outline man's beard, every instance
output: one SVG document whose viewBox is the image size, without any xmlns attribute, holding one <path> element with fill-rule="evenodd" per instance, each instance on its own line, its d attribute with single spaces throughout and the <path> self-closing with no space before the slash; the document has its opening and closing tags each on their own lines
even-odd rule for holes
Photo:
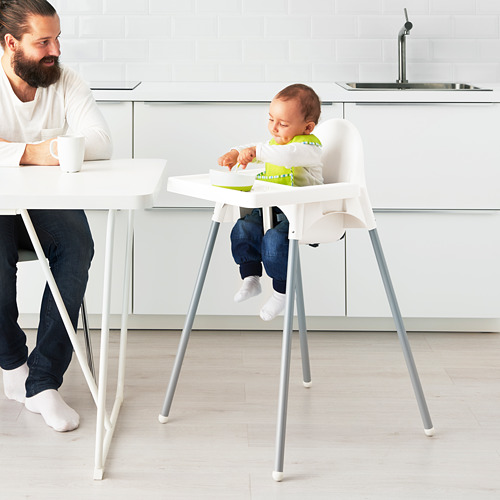
<svg viewBox="0 0 500 500">
<path fill-rule="evenodd" d="M 49 56 L 37 61 L 27 59 L 22 49 L 18 49 L 13 55 L 12 64 L 13 69 L 16 75 L 26 82 L 30 86 L 34 88 L 42 87 L 45 88 L 58 81 L 61 74 L 61 69 L 59 64 L 58 57 Z M 46 66 L 42 63 L 54 60 L 53 66 Z"/>
</svg>

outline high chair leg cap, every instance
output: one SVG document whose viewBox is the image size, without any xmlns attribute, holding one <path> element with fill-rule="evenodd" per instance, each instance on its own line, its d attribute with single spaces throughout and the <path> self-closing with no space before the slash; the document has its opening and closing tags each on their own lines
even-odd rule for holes
<svg viewBox="0 0 500 500">
<path fill-rule="evenodd" d="M 167 423 L 168 421 L 168 416 L 164 416 L 160 414 L 158 417 L 159 422 L 163 424 Z"/>
<path fill-rule="evenodd" d="M 433 427 L 429 429 L 424 429 L 424 431 L 427 436 L 433 436 L 435 432 L 434 427 Z"/>
<path fill-rule="evenodd" d="M 283 477 L 284 477 L 284 473 L 283 472 L 273 471 L 272 476 L 274 480 L 278 482 L 282 481 Z"/>
<path fill-rule="evenodd" d="M 307 382 L 303 381 L 303 386 L 306 388 L 310 388 L 312 385 L 312 381 Z"/>
</svg>

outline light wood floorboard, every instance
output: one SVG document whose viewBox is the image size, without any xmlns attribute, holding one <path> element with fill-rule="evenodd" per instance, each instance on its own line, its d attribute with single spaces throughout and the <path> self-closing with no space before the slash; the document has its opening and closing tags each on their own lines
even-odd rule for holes
<svg viewBox="0 0 500 500">
<path fill-rule="evenodd" d="M 92 480 L 96 410 L 75 359 L 68 372 L 60 394 L 81 414 L 81 427 L 72 433 L 57 433 L 46 426 L 39 415 L 30 414 L 23 406 L 0 395 L 0 499 L 147 499 L 282 500 L 435 499 L 500 500 L 500 334 L 470 333 L 412 333 L 410 340 L 437 435 L 426 438 L 396 334 L 380 332 L 314 332 L 309 334 L 313 386 L 306 390 L 302 385 L 298 338 L 294 336 L 285 459 L 285 478 L 281 484 L 272 480 L 281 340 L 281 332 L 243 332 L 193 331 L 168 423 L 161 426 L 158 419 L 180 334 L 174 331 L 133 331 L 129 333 L 126 396 L 107 462 L 104 481 Z M 118 333 L 112 331 L 110 392 L 114 392 Z M 94 349 L 98 355 L 99 336 L 93 333 Z M 29 332 L 29 340 L 32 345 L 35 333 Z"/>
</svg>

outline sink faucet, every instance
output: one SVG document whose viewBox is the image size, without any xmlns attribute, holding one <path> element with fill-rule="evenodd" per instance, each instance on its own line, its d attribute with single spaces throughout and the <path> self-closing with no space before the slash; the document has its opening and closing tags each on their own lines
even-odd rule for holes
<svg viewBox="0 0 500 500">
<path fill-rule="evenodd" d="M 397 83 L 408 83 L 408 80 L 406 78 L 406 36 L 409 35 L 411 28 L 412 30 L 413 25 L 408 19 L 407 9 L 404 7 L 404 12 L 406 20 L 405 24 L 400 30 L 398 34 L 398 77 Z"/>
</svg>

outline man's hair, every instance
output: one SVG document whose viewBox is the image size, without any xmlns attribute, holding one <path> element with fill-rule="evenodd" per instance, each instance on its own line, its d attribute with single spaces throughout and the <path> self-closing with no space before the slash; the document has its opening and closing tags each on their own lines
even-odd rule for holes
<svg viewBox="0 0 500 500">
<path fill-rule="evenodd" d="M 286 100 L 296 99 L 300 102 L 301 110 L 304 116 L 305 121 L 308 122 L 312 121 L 316 124 L 318 123 L 321 112 L 321 103 L 319 98 L 315 91 L 309 86 L 302 84 L 292 84 L 279 92 L 275 97 L 275 99 L 283 100 L 288 101 Z"/>
<path fill-rule="evenodd" d="M 28 21 L 29 17 L 34 15 L 43 16 L 53 16 L 57 13 L 52 5 L 46 0 L 0 0 L 0 45 L 5 49 L 5 35 L 10 34 L 19 41 L 29 28 Z"/>
</svg>

